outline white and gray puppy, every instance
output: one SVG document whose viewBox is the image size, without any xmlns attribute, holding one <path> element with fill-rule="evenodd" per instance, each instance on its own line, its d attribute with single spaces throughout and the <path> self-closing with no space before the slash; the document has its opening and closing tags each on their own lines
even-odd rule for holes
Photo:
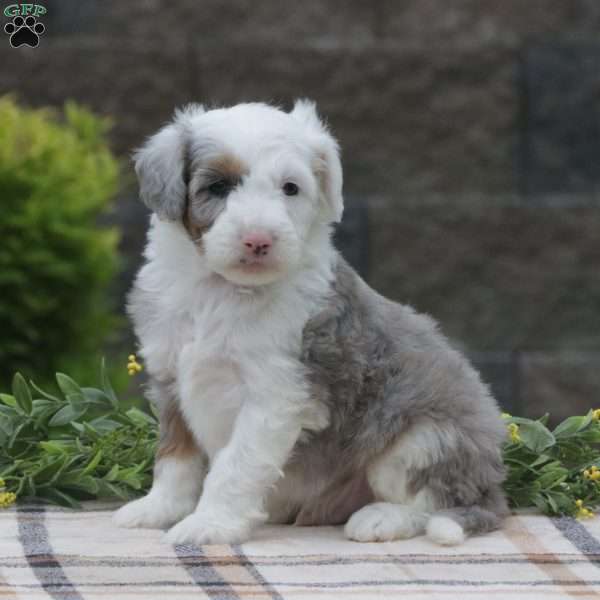
<svg viewBox="0 0 600 600">
<path fill-rule="evenodd" d="M 248 539 L 255 525 L 266 520 L 303 525 L 343 524 L 348 538 L 364 542 L 407 538 L 424 533 L 440 544 L 459 544 L 467 535 L 497 529 L 508 510 L 501 488 L 504 475 L 500 446 L 506 432 L 495 402 L 468 361 L 439 333 L 433 320 L 375 293 L 340 256 L 331 243 L 331 224 L 339 221 L 343 211 L 342 172 L 337 143 L 320 120 L 312 102 L 298 101 L 290 113 L 257 102 L 208 111 L 195 104 L 176 114 L 174 120 L 146 142 L 135 157 L 142 199 L 153 211 L 144 264 L 137 277 L 128 305 L 150 378 L 150 398 L 161 410 L 161 436 L 150 494 L 121 508 L 114 517 L 119 526 L 170 528 L 166 539 L 173 543 L 230 543 Z"/>
</svg>

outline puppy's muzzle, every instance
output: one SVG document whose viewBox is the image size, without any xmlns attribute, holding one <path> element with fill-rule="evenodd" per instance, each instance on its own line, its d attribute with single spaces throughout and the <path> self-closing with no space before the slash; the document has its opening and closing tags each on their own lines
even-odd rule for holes
<svg viewBox="0 0 600 600">
<path fill-rule="evenodd" d="M 244 255 L 248 258 L 259 259 L 260 257 L 264 257 L 268 255 L 272 248 L 274 241 L 272 236 L 266 233 L 260 232 L 255 232 L 245 235 L 242 240 L 242 243 L 244 247 Z"/>
</svg>

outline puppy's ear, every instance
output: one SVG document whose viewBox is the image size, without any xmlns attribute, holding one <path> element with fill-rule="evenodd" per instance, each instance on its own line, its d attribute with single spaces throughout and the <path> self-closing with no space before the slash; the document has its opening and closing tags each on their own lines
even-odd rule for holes
<svg viewBox="0 0 600 600">
<path fill-rule="evenodd" d="M 315 103 L 305 99 L 296 101 L 290 114 L 308 129 L 315 152 L 315 172 L 320 182 L 321 193 L 323 202 L 325 219 L 329 222 L 341 222 L 343 210 L 343 197 L 342 193 L 343 177 L 338 144 L 318 115 Z"/>
<path fill-rule="evenodd" d="M 201 105 L 191 105 L 180 111 L 176 111 L 172 122 L 147 140 L 145 144 L 134 153 L 135 169 L 138 178 L 140 189 L 140 196 L 143 202 L 162 219 L 177 220 L 182 217 L 185 206 L 187 190 L 187 150 L 190 121 L 193 117 L 201 114 L 205 111 Z"/>
</svg>

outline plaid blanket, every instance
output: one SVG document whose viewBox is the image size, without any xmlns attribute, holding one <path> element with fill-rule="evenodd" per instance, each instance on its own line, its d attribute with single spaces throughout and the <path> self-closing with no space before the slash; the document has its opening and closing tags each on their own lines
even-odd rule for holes
<svg viewBox="0 0 600 600">
<path fill-rule="evenodd" d="M 389 543 L 358 544 L 345 540 L 340 527 L 304 528 L 265 526 L 252 541 L 242 545 L 170 546 L 161 541 L 161 532 L 149 530 L 124 530 L 115 528 L 109 519 L 113 507 L 90 503 L 83 511 L 25 506 L 0 511 L 0 599 L 120 600 L 129 598 L 154 600 L 211 598 L 220 600 L 239 599 L 317 600 L 335 597 L 363 599 L 415 598 L 514 599 L 600 598 L 600 519 L 581 522 L 568 518 L 551 519 L 524 513 L 509 518 L 503 531 L 469 540 L 457 548 L 439 548 L 423 538 Z"/>
</svg>

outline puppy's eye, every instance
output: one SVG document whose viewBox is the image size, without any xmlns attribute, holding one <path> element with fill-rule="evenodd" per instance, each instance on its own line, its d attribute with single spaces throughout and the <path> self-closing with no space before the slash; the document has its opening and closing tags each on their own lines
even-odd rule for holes
<svg viewBox="0 0 600 600">
<path fill-rule="evenodd" d="M 220 197 L 226 196 L 230 189 L 230 184 L 226 179 L 222 179 L 213 183 L 208 187 L 208 191 L 213 195 Z"/>
<path fill-rule="evenodd" d="M 283 186 L 282 189 L 285 195 L 290 196 L 294 196 L 298 194 L 299 190 L 298 186 L 294 183 L 290 182 L 286 182 Z"/>
</svg>

